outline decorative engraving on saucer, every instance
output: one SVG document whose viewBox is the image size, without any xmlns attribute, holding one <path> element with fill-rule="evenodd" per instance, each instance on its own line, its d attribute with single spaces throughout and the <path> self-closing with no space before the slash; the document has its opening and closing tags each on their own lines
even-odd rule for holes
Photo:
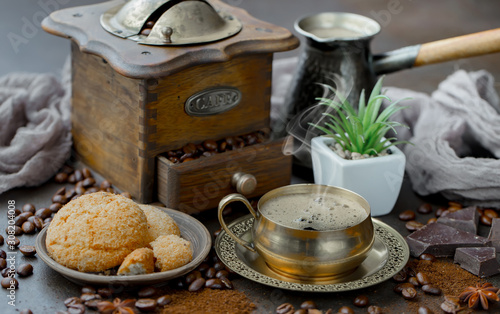
<svg viewBox="0 0 500 314">
<path fill-rule="evenodd" d="M 315 283 L 293 282 L 288 278 L 280 276 L 269 269 L 256 253 L 249 253 L 241 254 L 247 250 L 237 248 L 240 246 L 223 230 L 216 239 L 215 244 L 216 253 L 224 264 L 237 273 L 246 278 L 265 285 L 288 290 L 315 292 L 336 292 L 360 289 L 377 284 L 389 279 L 403 268 L 409 259 L 409 249 L 403 237 L 391 227 L 377 219 L 373 219 L 376 242 L 373 247 L 374 251 L 352 276 L 338 281 L 326 281 L 322 283 Z M 250 236 L 254 218 L 249 215 L 240 218 L 229 225 L 229 229 L 236 235 L 241 237 Z"/>
</svg>

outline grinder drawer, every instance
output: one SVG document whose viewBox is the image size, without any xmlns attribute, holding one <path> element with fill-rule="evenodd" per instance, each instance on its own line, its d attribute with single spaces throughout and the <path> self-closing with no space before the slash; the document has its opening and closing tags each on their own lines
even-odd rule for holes
<svg viewBox="0 0 500 314">
<path fill-rule="evenodd" d="M 239 149 L 180 163 L 173 163 L 166 157 L 162 155 L 157 157 L 158 200 L 169 207 L 191 214 L 217 207 L 221 198 L 228 194 L 239 192 L 250 198 L 262 195 L 272 189 L 289 184 L 291 179 L 292 156 L 282 154 L 283 139 L 279 139 L 249 146 Z M 254 177 L 256 181 L 255 188 L 251 191 L 255 182 Z"/>
</svg>

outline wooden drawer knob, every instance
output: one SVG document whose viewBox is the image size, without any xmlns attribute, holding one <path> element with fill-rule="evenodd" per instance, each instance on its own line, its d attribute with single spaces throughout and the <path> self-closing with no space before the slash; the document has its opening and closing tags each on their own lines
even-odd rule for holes
<svg viewBox="0 0 500 314">
<path fill-rule="evenodd" d="M 257 185 L 257 181 L 255 177 L 253 175 L 240 172 L 233 174 L 231 182 L 234 188 L 235 187 L 237 192 L 241 194 L 246 195 L 253 193 L 255 190 Z"/>
</svg>

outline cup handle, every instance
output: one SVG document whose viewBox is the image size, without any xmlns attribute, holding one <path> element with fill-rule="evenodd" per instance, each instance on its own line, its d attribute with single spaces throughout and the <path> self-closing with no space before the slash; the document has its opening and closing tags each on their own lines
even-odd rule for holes
<svg viewBox="0 0 500 314">
<path fill-rule="evenodd" d="M 225 207 L 230 203 L 239 201 L 243 203 L 248 209 L 254 218 L 257 219 L 257 214 L 252 207 L 247 199 L 242 195 L 237 193 L 233 193 L 228 195 L 221 199 L 219 203 L 218 210 L 218 219 L 222 227 L 227 234 L 239 244 L 248 250 L 253 252 L 257 252 L 256 251 L 253 244 L 238 237 L 228 228 L 225 222 L 222 214 Z"/>
</svg>

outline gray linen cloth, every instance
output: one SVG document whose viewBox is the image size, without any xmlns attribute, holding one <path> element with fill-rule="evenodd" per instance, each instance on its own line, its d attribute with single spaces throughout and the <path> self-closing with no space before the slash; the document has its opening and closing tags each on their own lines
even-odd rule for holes
<svg viewBox="0 0 500 314">
<path fill-rule="evenodd" d="M 66 64 L 61 83 L 55 76 L 47 74 L 19 73 L 13 73 L 0 77 L 0 194 L 15 187 L 40 185 L 51 178 L 70 156 L 71 147 L 70 96 L 70 76 L 69 63 Z"/>
<path fill-rule="evenodd" d="M 499 100 L 494 88 L 494 79 L 487 71 L 467 72 L 460 69 L 445 79 L 431 95 L 394 87 L 384 87 L 385 94 L 393 100 L 408 97 L 412 98 L 401 103 L 409 108 L 398 112 L 394 119 L 409 125 L 411 129 L 398 129 L 397 139 L 408 140 L 414 145 L 404 145 L 402 148 L 407 158 L 406 169 L 414 191 L 421 195 L 440 193 L 450 200 L 458 201 L 465 204 L 500 208 L 500 129 Z M 279 107 L 284 105 L 284 99 L 297 62 L 296 58 L 275 60 L 273 67 L 273 88 L 271 102 L 271 119 L 278 119 Z"/>
</svg>

